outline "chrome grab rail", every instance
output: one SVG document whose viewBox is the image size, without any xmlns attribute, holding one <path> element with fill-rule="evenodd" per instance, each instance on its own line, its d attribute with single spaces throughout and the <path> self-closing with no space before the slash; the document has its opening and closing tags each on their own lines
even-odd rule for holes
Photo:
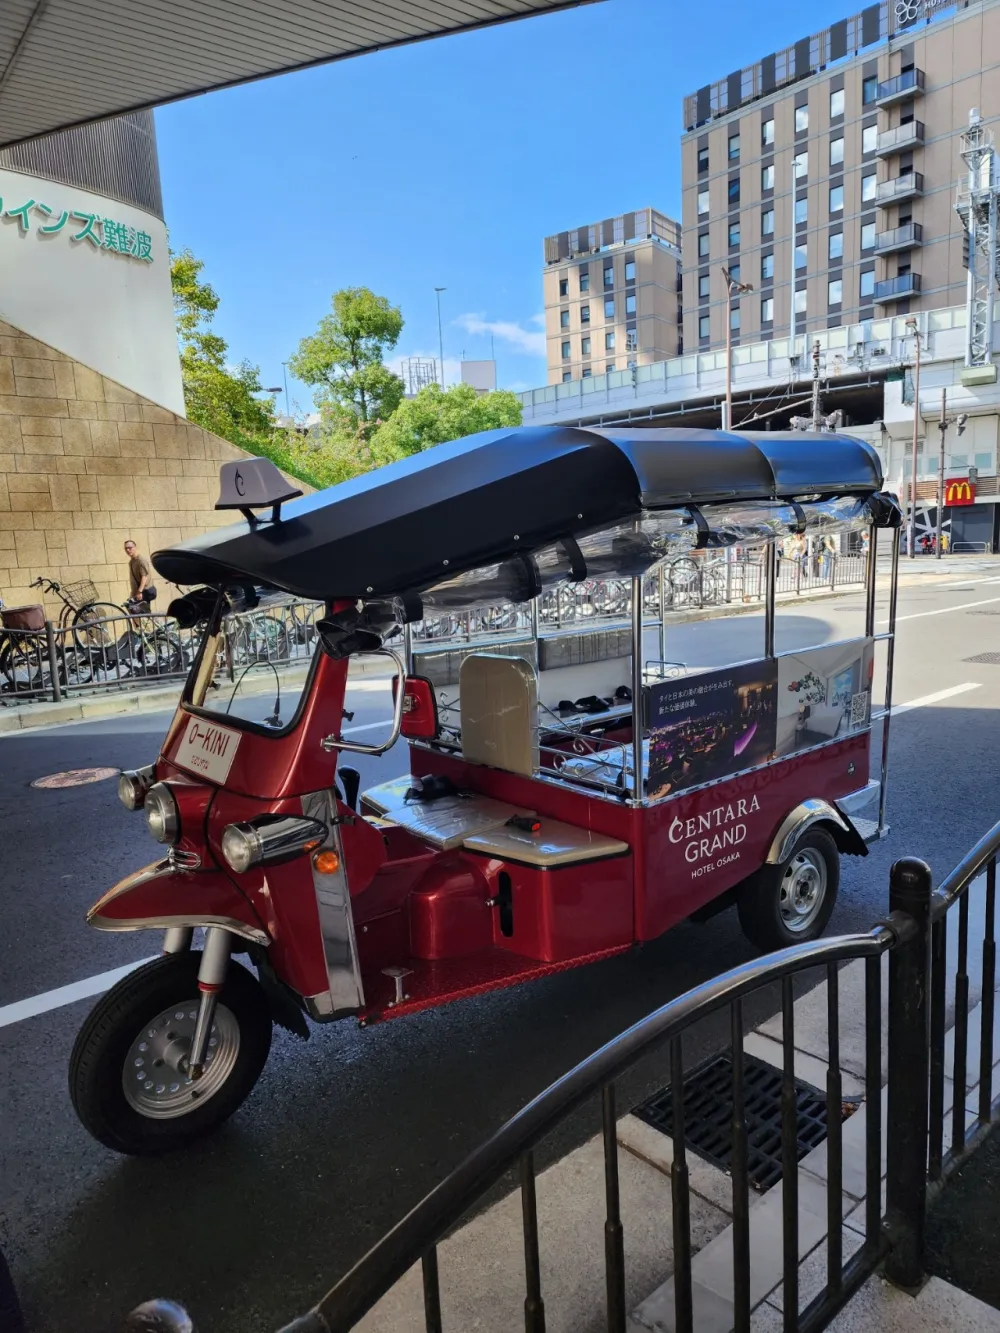
<svg viewBox="0 0 1000 1333">
<path fill-rule="evenodd" d="M 400 736 L 404 705 L 406 670 L 401 658 L 395 651 L 384 647 L 373 651 L 370 656 L 387 656 L 397 667 L 399 684 L 396 694 L 392 727 L 389 737 L 382 743 L 375 745 L 347 741 L 332 735 L 323 738 L 320 743 L 322 748 L 328 752 L 336 750 L 375 756 L 381 755 L 393 747 Z"/>
</svg>

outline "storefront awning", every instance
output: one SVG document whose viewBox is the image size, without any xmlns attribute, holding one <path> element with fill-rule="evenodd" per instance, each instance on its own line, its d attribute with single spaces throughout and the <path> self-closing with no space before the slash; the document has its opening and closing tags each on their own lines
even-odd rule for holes
<svg viewBox="0 0 1000 1333">
<path fill-rule="evenodd" d="M 4 0 L 0 5 L 0 147 L 111 115 L 397 45 L 571 7 L 595 0 L 143 0 L 142 5 L 115 5 L 103 0 Z"/>
</svg>

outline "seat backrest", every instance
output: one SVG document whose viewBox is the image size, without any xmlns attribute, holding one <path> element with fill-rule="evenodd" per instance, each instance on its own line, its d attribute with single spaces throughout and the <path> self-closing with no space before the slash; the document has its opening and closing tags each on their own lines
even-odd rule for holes
<svg viewBox="0 0 1000 1333">
<path fill-rule="evenodd" d="M 534 667 L 526 659 L 486 653 L 474 653 L 465 658 L 460 667 L 460 709 L 462 750 L 464 759 L 530 777 L 537 771 L 539 763 L 537 677 Z"/>
</svg>

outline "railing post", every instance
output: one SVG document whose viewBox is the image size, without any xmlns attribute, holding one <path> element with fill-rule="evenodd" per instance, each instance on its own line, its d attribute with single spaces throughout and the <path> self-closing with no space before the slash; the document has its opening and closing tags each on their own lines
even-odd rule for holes
<svg viewBox="0 0 1000 1333">
<path fill-rule="evenodd" d="M 51 621 L 46 619 L 44 623 L 48 660 L 51 677 L 52 700 L 57 703 L 61 701 L 62 695 L 58 672 L 58 665 L 56 649 L 54 628 Z"/>
<path fill-rule="evenodd" d="M 913 857 L 896 861 L 890 870 L 890 913 L 904 915 L 912 924 L 905 937 L 889 954 L 886 1230 L 891 1247 L 884 1270 L 890 1281 L 903 1288 L 919 1287 L 923 1274 L 928 1142 L 930 962 L 932 876 L 928 864 Z"/>
</svg>

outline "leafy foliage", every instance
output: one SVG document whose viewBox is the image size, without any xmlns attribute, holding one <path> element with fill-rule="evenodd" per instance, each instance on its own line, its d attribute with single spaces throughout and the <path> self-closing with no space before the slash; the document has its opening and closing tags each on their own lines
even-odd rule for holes
<svg viewBox="0 0 1000 1333">
<path fill-rule="evenodd" d="M 384 365 L 384 355 L 395 347 L 404 323 L 399 309 L 364 286 L 339 290 L 332 297 L 332 313 L 322 318 L 316 333 L 303 339 L 289 364 L 296 378 L 316 388 L 316 402 L 332 430 L 368 439 L 374 430 L 394 412 L 403 398 L 403 381 Z"/>
<path fill-rule="evenodd" d="M 501 389 L 479 396 L 471 385 L 460 383 L 444 390 L 436 384 L 425 387 L 414 398 L 404 401 L 387 421 L 378 428 L 372 440 L 372 451 L 377 464 L 406 457 L 438 444 L 481 431 L 521 425 L 522 405 L 512 392 Z"/>
</svg>

